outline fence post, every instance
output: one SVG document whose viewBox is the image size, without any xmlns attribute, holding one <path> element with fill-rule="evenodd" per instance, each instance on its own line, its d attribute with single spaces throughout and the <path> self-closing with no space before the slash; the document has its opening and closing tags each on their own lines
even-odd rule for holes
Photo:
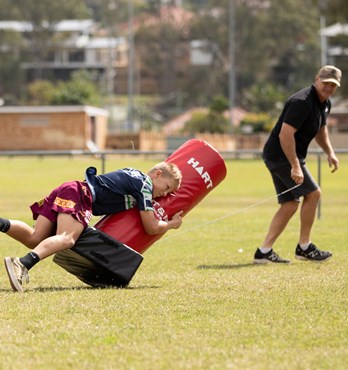
<svg viewBox="0 0 348 370">
<path fill-rule="evenodd" d="M 102 168 L 101 169 L 103 175 L 105 172 L 105 154 L 103 151 L 101 154 L 101 163 L 102 161 L 101 166 Z"/>
<path fill-rule="evenodd" d="M 321 189 L 321 156 L 320 152 L 317 152 L 317 164 L 318 168 L 317 170 L 318 184 Z M 319 199 L 317 213 L 317 218 L 320 219 L 321 217 L 321 199 Z"/>
</svg>

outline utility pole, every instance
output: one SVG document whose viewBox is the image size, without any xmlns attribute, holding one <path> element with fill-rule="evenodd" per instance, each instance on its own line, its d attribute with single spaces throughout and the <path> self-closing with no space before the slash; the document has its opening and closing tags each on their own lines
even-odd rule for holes
<svg viewBox="0 0 348 370">
<path fill-rule="evenodd" d="M 327 38 L 325 35 L 321 34 L 320 35 L 321 55 L 321 65 L 323 66 L 327 64 Z M 326 22 L 325 11 L 327 7 L 326 4 L 326 0 L 320 0 L 319 6 L 320 18 L 320 31 L 322 31 L 326 26 Z"/>
<path fill-rule="evenodd" d="M 228 11 L 229 17 L 229 98 L 230 120 L 230 129 L 232 129 L 234 125 L 233 114 L 235 103 L 236 79 L 235 74 L 235 0 L 229 0 L 229 13 Z"/>
<path fill-rule="evenodd" d="M 134 104 L 133 100 L 134 96 L 134 42 L 133 19 L 133 0 L 128 0 L 128 104 L 127 125 L 127 129 L 130 133 L 134 131 Z"/>
</svg>

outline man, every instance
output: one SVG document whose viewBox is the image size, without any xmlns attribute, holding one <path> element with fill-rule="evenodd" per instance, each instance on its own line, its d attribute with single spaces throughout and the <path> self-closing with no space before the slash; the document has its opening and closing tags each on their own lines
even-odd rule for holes
<svg viewBox="0 0 348 370">
<path fill-rule="evenodd" d="M 273 245 L 299 207 L 300 198 L 303 197 L 300 216 L 300 227 L 299 240 L 295 250 L 295 257 L 301 260 L 318 261 L 326 261 L 333 255 L 329 252 L 319 250 L 316 245 L 312 243 L 310 236 L 315 217 L 317 207 L 321 192 L 319 186 L 314 180 L 305 164 L 308 146 L 314 138 L 326 154 L 330 168 L 335 172 L 338 168 L 339 162 L 331 145 L 326 124 L 326 120 L 331 108 L 331 104 L 329 99 L 340 85 L 342 73 L 337 67 L 326 65 L 320 69 L 312 86 L 297 92 L 286 101 L 284 108 L 264 147 L 263 158 L 266 165 L 271 174 L 275 188 L 280 206 L 272 220 L 267 234 L 261 246 L 256 251 L 254 257 L 254 263 L 258 264 L 271 263 L 290 263 L 273 251 Z M 284 193 L 290 187 L 295 189 Z M 300 186 L 294 188 L 296 184 Z"/>
<path fill-rule="evenodd" d="M 83 231 L 87 227 L 92 215 L 102 215 L 120 212 L 136 206 L 139 210 L 144 229 L 149 234 L 158 234 L 163 233 L 170 229 L 181 227 L 183 211 L 178 212 L 168 221 L 159 220 L 154 215 L 152 202 L 153 198 L 161 197 L 173 192 L 180 186 L 182 175 L 176 164 L 161 162 L 149 170 L 147 174 L 135 169 L 127 168 L 96 176 L 96 170 L 92 166 L 86 170 L 86 181 L 71 181 L 63 184 L 52 191 L 49 196 L 35 203 L 31 207 L 33 217 L 36 222 L 35 229 L 20 221 L 0 218 L 0 230 L 32 250 L 31 252 L 21 258 L 15 257 L 5 257 L 5 265 L 13 291 L 23 292 L 23 284 L 29 282 L 29 276 L 28 271 L 39 261 L 65 249 L 72 248 Z"/>
</svg>

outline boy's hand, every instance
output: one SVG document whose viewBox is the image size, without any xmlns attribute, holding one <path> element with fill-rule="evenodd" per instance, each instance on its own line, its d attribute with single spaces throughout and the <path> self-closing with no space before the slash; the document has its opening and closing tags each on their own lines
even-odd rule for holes
<svg viewBox="0 0 348 370">
<path fill-rule="evenodd" d="M 182 218 L 183 210 L 180 211 L 174 214 L 171 220 L 173 223 L 173 228 L 176 229 L 180 227 L 182 223 Z"/>
</svg>

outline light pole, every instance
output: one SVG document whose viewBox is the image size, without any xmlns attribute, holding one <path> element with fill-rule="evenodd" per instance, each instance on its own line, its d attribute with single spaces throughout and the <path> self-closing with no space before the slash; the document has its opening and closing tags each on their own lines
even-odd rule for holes
<svg viewBox="0 0 348 370">
<path fill-rule="evenodd" d="M 327 40 L 326 36 L 321 33 L 320 34 L 321 56 L 321 65 L 323 66 L 327 64 Z M 320 0 L 319 6 L 320 16 L 320 31 L 322 31 L 326 26 L 326 19 L 325 15 L 326 5 L 326 0 Z"/>
<path fill-rule="evenodd" d="M 133 0 L 128 0 L 128 103 L 127 126 L 127 130 L 132 133 L 134 129 L 134 105 L 133 101 L 134 93 L 134 44 L 133 21 Z"/>
<path fill-rule="evenodd" d="M 233 115 L 233 111 L 235 104 L 236 79 L 235 76 L 235 0 L 229 0 L 229 13 L 228 11 L 229 17 L 229 98 L 230 120 L 230 129 L 232 130 L 234 124 Z"/>
</svg>

